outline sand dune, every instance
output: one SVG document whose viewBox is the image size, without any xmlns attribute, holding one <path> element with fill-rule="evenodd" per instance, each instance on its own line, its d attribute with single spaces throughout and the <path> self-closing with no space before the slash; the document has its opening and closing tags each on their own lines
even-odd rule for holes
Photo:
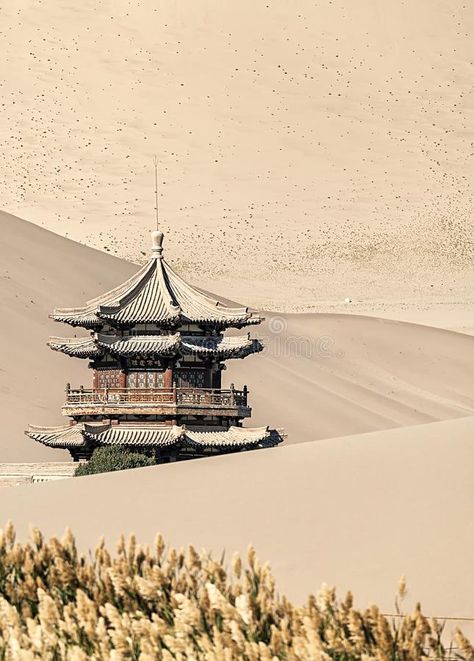
<svg viewBox="0 0 474 661">
<path fill-rule="evenodd" d="M 240 361 L 230 361 L 225 376 L 226 383 L 249 384 L 254 411 L 253 424 L 284 426 L 292 443 L 474 414 L 474 337 L 415 325 L 347 315 L 268 315 L 264 326 L 253 329 L 252 333 L 264 339 L 267 351 Z M 74 330 L 51 322 L 47 316 L 55 306 L 79 304 L 124 280 L 137 267 L 58 236 L 14 217 L 1 214 L 0 254 L 2 262 L 2 299 L 3 319 L 0 329 L 0 339 L 4 349 L 0 374 L 2 429 L 0 441 L 0 461 L 37 461 L 66 459 L 68 454 L 45 448 L 23 436 L 26 424 L 60 424 L 65 382 L 88 385 L 90 380 L 86 361 L 73 360 L 51 351 L 45 344 L 50 334 L 74 334 Z"/>
<path fill-rule="evenodd" d="M 2 304 L 2 321 L 0 327 L 0 341 L 2 346 L 0 374 L 2 429 L 0 433 L 0 461 L 32 461 L 45 459 L 58 460 L 68 454 L 51 452 L 34 444 L 22 434 L 26 423 L 37 420 L 39 424 L 63 424 L 59 408 L 63 400 L 63 388 L 67 382 L 85 381 L 87 374 L 86 364 L 71 360 L 59 360 L 45 344 L 49 336 L 58 333 L 59 326 L 47 318 L 58 301 L 80 301 L 92 296 L 101 288 L 111 288 L 120 278 L 131 274 L 135 267 L 103 253 L 83 246 L 5 213 L 0 213 L 0 288 Z"/>
<path fill-rule="evenodd" d="M 367 317 L 325 314 L 269 316 L 260 331 L 266 345 L 266 351 L 243 361 L 238 361 L 225 373 L 227 382 L 231 379 L 249 384 L 254 412 L 254 421 L 258 424 L 272 423 L 286 428 L 289 435 L 288 442 L 299 442 L 470 415 L 474 414 L 474 337 L 422 326 Z"/>
<path fill-rule="evenodd" d="M 261 558 L 270 561 L 282 591 L 299 601 L 323 582 L 337 585 L 339 590 L 353 589 L 361 606 L 376 600 L 385 611 L 393 613 L 393 600 L 399 578 L 405 574 L 410 589 L 407 605 L 420 598 L 428 615 L 474 617 L 471 585 L 474 579 L 473 563 L 467 550 L 472 546 L 473 522 L 465 515 L 472 510 L 472 480 L 474 417 L 234 455 L 33 486 L 4 490 L 0 504 L 0 520 L 14 519 L 22 538 L 31 524 L 39 525 L 46 534 L 61 534 L 67 525 L 75 531 L 82 549 L 92 546 L 103 534 L 111 544 L 123 530 L 135 532 L 143 543 L 151 543 L 157 530 L 165 534 L 168 543 L 179 546 L 191 543 L 220 555 L 224 549 L 228 558 L 233 550 L 245 550 L 249 542 L 255 545 Z"/>
<path fill-rule="evenodd" d="M 168 248 L 184 273 L 202 278 L 201 286 L 237 298 L 260 307 L 290 311 L 342 312 L 339 306 L 347 295 L 357 302 L 357 313 L 393 315 L 393 307 L 400 304 L 417 315 L 420 304 L 439 319 L 462 301 L 473 304 L 472 237 L 473 184 L 472 149 L 473 6 L 463 0 L 395 0 L 381 7 L 370 0 L 317 2 L 297 0 L 179 3 L 83 2 L 39 3 L 23 0 L 0 7 L 3 55 L 1 144 L 2 207 L 70 237 L 126 257 L 138 257 L 154 216 L 152 154 L 159 154 L 162 224 L 171 233 Z"/>
</svg>

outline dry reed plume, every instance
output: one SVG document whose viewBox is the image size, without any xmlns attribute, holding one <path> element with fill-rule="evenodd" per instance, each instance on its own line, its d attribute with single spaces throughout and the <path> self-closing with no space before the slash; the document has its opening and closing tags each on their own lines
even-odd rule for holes
<svg viewBox="0 0 474 661">
<path fill-rule="evenodd" d="M 153 550 L 138 546 L 134 537 L 120 540 L 117 551 L 112 555 L 101 542 L 91 558 L 78 553 L 73 535 L 69 531 L 60 542 L 56 537 L 46 542 L 39 530 L 33 530 L 28 543 L 16 543 L 14 527 L 9 523 L 0 534 L 0 659 L 24 661 L 34 659 L 83 661 L 87 659 L 190 660 L 228 661 L 240 659 L 249 661 L 351 659 L 404 660 L 461 658 L 474 660 L 474 649 L 461 633 L 457 634 L 457 653 L 445 649 L 441 641 L 442 624 L 425 618 L 419 607 L 393 624 L 374 605 L 363 612 L 354 609 L 351 594 L 338 601 L 333 589 L 324 588 L 299 608 L 277 594 L 274 579 L 267 565 L 260 565 L 251 547 L 245 565 L 238 555 L 234 555 L 229 569 L 206 553 L 199 553 L 191 546 L 184 551 L 166 550 L 162 537 L 157 536 Z"/>
</svg>

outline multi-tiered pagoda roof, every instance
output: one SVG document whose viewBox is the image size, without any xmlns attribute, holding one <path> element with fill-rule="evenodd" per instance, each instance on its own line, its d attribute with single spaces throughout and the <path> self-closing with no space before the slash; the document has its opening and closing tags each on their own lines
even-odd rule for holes
<svg viewBox="0 0 474 661">
<path fill-rule="evenodd" d="M 164 329 L 175 328 L 187 324 L 199 324 L 216 328 L 242 327 L 261 322 L 261 317 L 251 312 L 245 307 L 231 307 L 227 305 L 185 282 L 169 265 L 162 257 L 162 246 L 163 234 L 157 231 L 153 233 L 152 259 L 131 278 L 115 289 L 87 302 L 83 307 L 56 309 L 51 316 L 54 320 L 89 329 L 99 329 L 109 325 L 117 328 L 145 324 L 152 324 Z"/>
<path fill-rule="evenodd" d="M 51 316 L 57 321 L 88 330 L 88 336 L 68 338 L 52 337 L 48 343 L 52 349 L 76 358 L 88 359 L 93 375 L 93 389 L 72 389 L 68 386 L 63 413 L 71 419 L 69 425 L 58 427 L 30 427 L 27 433 L 31 438 L 50 447 L 69 449 L 74 459 L 88 458 L 96 446 L 118 445 L 150 451 L 161 461 L 275 445 L 283 440 L 279 432 L 266 428 L 245 428 L 241 421 L 252 413 L 247 401 L 248 389 L 221 388 L 221 371 L 226 368 L 222 362 L 232 358 L 244 358 L 263 349 L 262 343 L 256 338 L 223 335 L 226 329 L 243 327 L 260 323 L 262 318 L 247 308 L 231 306 L 188 284 L 163 259 L 162 249 L 163 233 L 152 232 L 152 255 L 148 263 L 124 283 L 80 307 L 56 309 Z"/>
</svg>

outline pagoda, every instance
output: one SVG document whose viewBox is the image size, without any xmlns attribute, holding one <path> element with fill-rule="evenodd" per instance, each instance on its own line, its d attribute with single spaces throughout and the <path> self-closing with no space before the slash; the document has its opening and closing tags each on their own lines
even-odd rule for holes
<svg viewBox="0 0 474 661">
<path fill-rule="evenodd" d="M 70 419 L 68 424 L 60 427 L 29 427 L 25 434 L 46 446 L 68 450 L 74 461 L 89 459 L 96 447 L 116 445 L 153 455 L 158 463 L 272 446 L 283 441 L 281 432 L 266 427 L 254 428 L 243 427 L 243 420 L 251 416 L 247 387 L 222 389 L 221 379 L 226 360 L 245 357 L 263 349 L 261 341 L 245 336 L 224 335 L 227 328 L 239 329 L 260 323 L 263 318 L 243 307 L 231 307 L 185 282 L 163 258 L 163 233 L 157 230 L 152 233 L 151 259 L 135 275 L 114 289 L 88 302 L 83 307 L 56 309 L 50 318 L 89 331 L 88 336 L 69 338 L 52 337 L 47 344 L 53 349 L 75 358 L 88 359 L 92 375 L 92 389 L 66 387 L 66 401 L 61 412 Z"/>
</svg>

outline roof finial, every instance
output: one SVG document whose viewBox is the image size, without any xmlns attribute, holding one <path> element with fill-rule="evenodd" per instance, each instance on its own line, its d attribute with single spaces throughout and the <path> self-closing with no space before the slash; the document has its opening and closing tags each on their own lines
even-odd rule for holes
<svg viewBox="0 0 474 661">
<path fill-rule="evenodd" d="M 152 244 L 152 255 L 161 259 L 163 250 L 162 245 L 164 234 L 159 230 L 154 230 L 151 232 Z"/>
</svg>

